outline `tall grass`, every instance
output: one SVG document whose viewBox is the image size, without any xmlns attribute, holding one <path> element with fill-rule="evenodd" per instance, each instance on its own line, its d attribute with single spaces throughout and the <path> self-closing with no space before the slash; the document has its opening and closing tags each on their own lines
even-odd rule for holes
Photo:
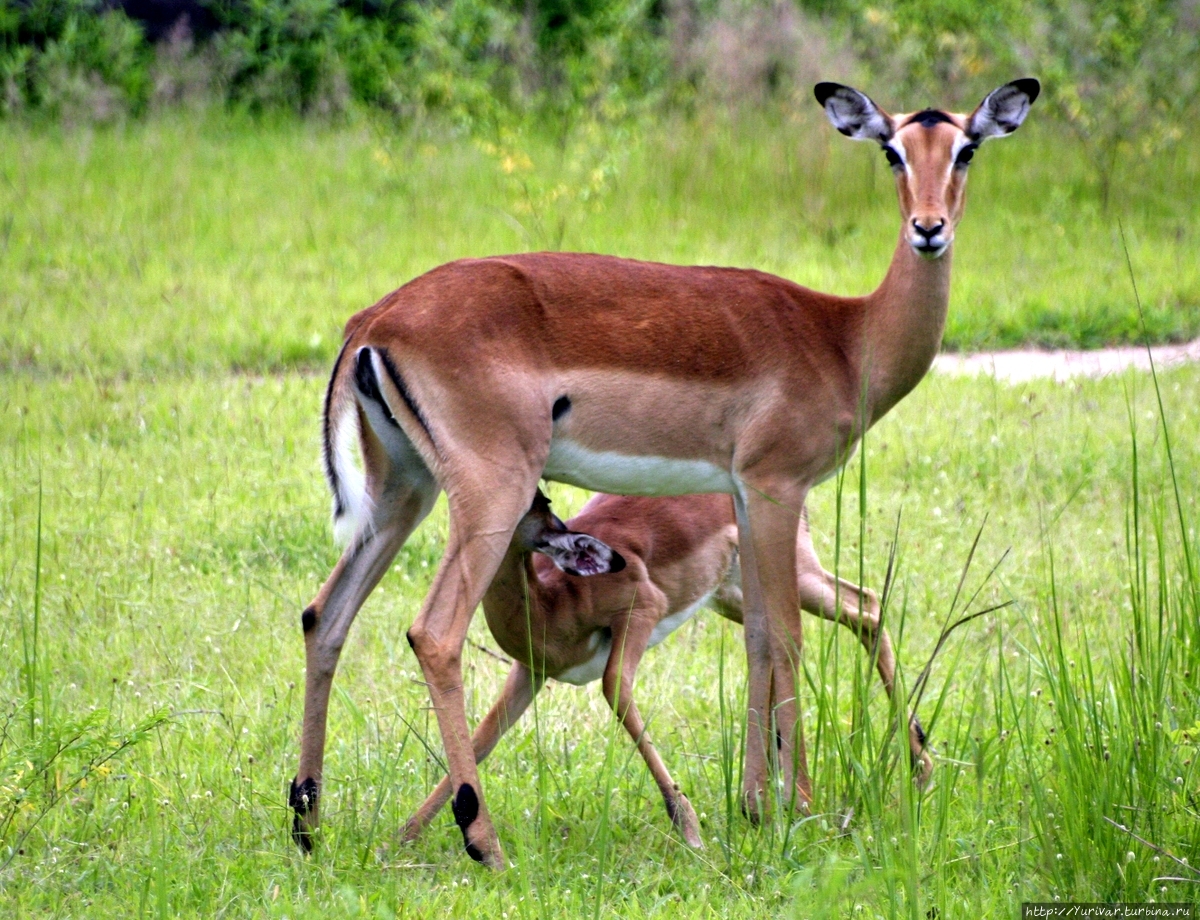
<svg viewBox="0 0 1200 920">
<path fill-rule="evenodd" d="M 33 611 L 39 471 L 44 486 L 38 679 L 51 704 L 34 743 L 28 740 L 25 674 L 6 671 L 0 812 L 4 911 L 117 912 L 144 901 L 146 912 L 307 915 L 325 910 L 426 914 L 472 910 L 530 916 L 704 916 L 712 903 L 733 917 L 773 910 L 805 917 L 853 912 L 885 917 L 998 915 L 1031 898 L 1192 898 L 1181 859 L 1196 860 L 1196 624 L 1178 522 L 1194 528 L 1195 486 L 1183 475 L 1175 503 L 1153 391 L 1140 379 L 1008 388 L 934 378 L 870 435 L 858 461 L 811 499 L 813 531 L 822 558 L 879 589 L 909 693 L 937 644 L 984 516 L 990 511 L 954 615 L 1015 601 L 952 632 L 932 665 L 919 711 L 939 755 L 932 788 L 921 794 L 910 784 L 902 708 L 888 706 L 856 637 L 807 617 L 806 677 L 801 692 L 816 794 L 814 814 L 754 829 L 737 808 L 744 726 L 745 661 L 738 629 L 702 616 L 643 662 L 636 691 L 654 738 L 700 815 L 707 850 L 692 855 L 674 835 L 644 765 L 598 692 L 549 686 L 482 768 L 484 791 L 515 869 L 497 878 L 475 872 L 448 817 L 413 847 L 397 847 L 392 834 L 439 779 L 442 768 L 424 686 L 403 637 L 436 565 L 446 526 L 441 507 L 408 545 L 363 612 L 345 649 L 332 704 L 322 843 L 311 860 L 292 853 L 282 788 L 295 767 L 302 660 L 297 614 L 332 561 L 312 423 L 322 381 L 303 377 L 99 381 L 15 376 L 0 409 L 5 480 L 0 510 L 5 656 L 23 662 L 17 610 Z M 472 718 L 480 717 L 504 679 L 501 664 L 469 646 L 465 691 Z M 1182 368 L 1162 377 L 1163 408 L 1175 431 L 1193 421 L 1197 371 Z M 1177 470 L 1194 467 L 1194 443 L 1172 440 Z M 555 507 L 578 509 L 581 494 L 555 486 Z M 480 621 L 471 640 L 491 643 Z"/>
</svg>

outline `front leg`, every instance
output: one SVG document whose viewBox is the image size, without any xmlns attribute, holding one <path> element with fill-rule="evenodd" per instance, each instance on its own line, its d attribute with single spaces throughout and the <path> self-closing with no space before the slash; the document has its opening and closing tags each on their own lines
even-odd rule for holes
<svg viewBox="0 0 1200 920">
<path fill-rule="evenodd" d="M 771 655 L 766 612 L 760 583 L 746 495 L 740 491 L 733 495 L 739 535 L 738 552 L 742 586 L 741 609 L 748 674 L 748 700 L 743 777 L 742 810 L 752 823 L 760 823 L 767 810 L 767 795 L 770 755 Z"/>
<path fill-rule="evenodd" d="M 637 747 L 653 776 L 663 797 L 668 816 L 688 845 L 694 848 L 703 848 L 698 819 L 688 799 L 675 783 L 656 749 L 646 734 L 645 724 L 633 700 L 633 686 L 637 670 L 654 627 L 667 611 L 667 599 L 649 582 L 638 587 L 639 595 L 635 609 L 613 627 L 612 647 L 602 680 L 604 695 Z"/>
<path fill-rule="evenodd" d="M 753 555 L 747 559 L 743 549 L 741 560 L 748 656 L 752 640 L 758 648 L 759 660 L 751 660 L 751 712 L 748 725 L 758 729 L 757 739 L 747 738 L 747 800 L 750 793 L 752 752 L 766 760 L 772 747 L 777 749 L 787 803 L 808 811 L 812 797 L 803 731 L 797 703 L 803 642 L 796 582 L 796 541 L 804 492 L 791 478 L 760 476 L 752 480 L 746 476 L 746 503 L 748 535 L 739 539 Z M 762 669 L 761 646 L 766 645 L 767 668 L 756 675 L 754 668 Z M 752 636 L 752 627 L 760 616 L 764 635 Z M 756 613 L 753 593 L 759 593 L 762 613 Z M 764 708 L 753 711 L 756 703 Z"/>
</svg>

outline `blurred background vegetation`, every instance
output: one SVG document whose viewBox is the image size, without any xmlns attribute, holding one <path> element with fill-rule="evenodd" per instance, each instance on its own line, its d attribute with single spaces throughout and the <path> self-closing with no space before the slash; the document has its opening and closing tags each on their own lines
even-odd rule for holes
<svg viewBox="0 0 1200 920">
<path fill-rule="evenodd" d="M 261 367 L 326 365 L 340 319 L 402 281 L 450 258 L 519 249 L 580 249 L 669 261 L 752 265 L 825 290 L 857 295 L 882 274 L 895 231 L 883 160 L 833 134 L 812 98 L 812 83 L 831 78 L 864 87 L 885 107 L 910 110 L 930 103 L 968 112 L 990 88 L 1021 75 L 1039 76 L 1044 93 L 1019 143 L 996 145 L 972 182 L 975 239 L 958 254 L 955 302 L 944 344 L 951 349 L 1188 340 L 1200 333 L 1200 265 L 1194 257 L 1200 164 L 1200 0 L 185 0 L 0 0 L 0 362 L 9 367 L 70 365 L 81 355 L 107 369 L 169 365 Z M 148 343 L 146 318 L 194 273 L 187 316 L 214 314 L 203 330 Z M 322 253 L 322 290 L 300 290 L 297 252 Z M 1143 280 L 1144 311 L 1134 304 L 1125 269 L 1124 237 Z M 262 205 L 220 227 L 214 219 L 253 199 Z M 248 263 L 258 266 L 254 277 L 227 288 Z"/>
<path fill-rule="evenodd" d="M 1200 33 L 1199 0 L 997 0 L 983 4 L 972 0 L 3 0 L 0 16 L 0 110 L 7 116 L 42 113 L 59 119 L 101 121 L 137 116 L 160 107 L 220 103 L 253 111 L 284 109 L 329 116 L 363 105 L 412 121 L 436 112 L 470 127 L 530 116 L 618 118 L 648 108 L 684 108 L 715 99 L 745 107 L 788 101 L 820 78 L 854 79 L 891 88 L 906 99 L 968 105 L 997 83 L 1028 72 L 1043 77 L 1054 113 L 1090 147 L 1104 176 L 1125 145 L 1151 150 L 1179 139 L 1184 117 L 1196 107 Z"/>
</svg>

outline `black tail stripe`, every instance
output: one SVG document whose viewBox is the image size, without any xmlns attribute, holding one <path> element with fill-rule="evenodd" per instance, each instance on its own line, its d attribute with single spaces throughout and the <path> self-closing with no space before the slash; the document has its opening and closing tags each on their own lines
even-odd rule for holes
<svg viewBox="0 0 1200 920">
<path fill-rule="evenodd" d="M 387 374 L 400 395 L 409 411 L 416 419 L 435 448 L 436 446 L 429 423 L 424 414 L 418 406 L 387 351 L 380 347 L 378 351 Z"/>
<path fill-rule="evenodd" d="M 357 355 L 355 370 L 355 382 L 360 392 L 366 397 L 376 403 L 382 408 L 386 418 L 396 428 L 401 427 L 393 415 L 381 392 L 370 357 L 371 348 L 365 347 L 360 349 Z"/>
<path fill-rule="evenodd" d="M 349 343 L 348 338 L 343 344 L 336 358 L 326 390 L 324 404 L 322 433 L 323 441 L 323 459 L 327 481 L 334 498 L 335 510 L 335 517 L 340 517 L 344 512 L 339 478 L 333 460 L 332 429 L 331 409 L 334 386 L 343 357 Z"/>
</svg>

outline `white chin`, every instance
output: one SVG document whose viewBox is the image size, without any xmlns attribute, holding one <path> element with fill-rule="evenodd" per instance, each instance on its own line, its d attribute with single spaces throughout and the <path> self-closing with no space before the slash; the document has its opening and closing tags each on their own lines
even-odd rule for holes
<svg viewBox="0 0 1200 920">
<path fill-rule="evenodd" d="M 946 242 L 935 248 L 931 248 L 920 246 L 915 243 L 911 243 L 913 249 L 917 254 L 923 258 L 931 260 L 939 258 L 947 251 L 950 243 Z"/>
</svg>

